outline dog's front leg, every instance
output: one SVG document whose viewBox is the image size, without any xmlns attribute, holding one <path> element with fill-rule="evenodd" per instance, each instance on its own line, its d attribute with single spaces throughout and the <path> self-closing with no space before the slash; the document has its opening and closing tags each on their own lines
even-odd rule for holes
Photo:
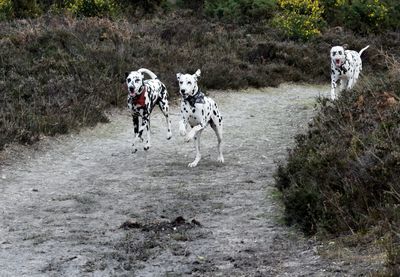
<svg viewBox="0 0 400 277">
<path fill-rule="evenodd" d="M 201 123 L 201 124 L 194 126 L 186 136 L 185 139 L 186 142 L 188 142 L 194 138 L 197 134 L 200 131 L 204 129 L 205 125 L 206 124 Z"/>
<path fill-rule="evenodd" d="M 200 147 L 200 139 L 202 131 L 201 129 L 200 131 L 198 131 L 194 138 L 194 140 L 196 151 L 196 156 L 194 161 L 188 164 L 188 167 L 196 167 L 201 158 Z"/>
<path fill-rule="evenodd" d="M 354 76 L 350 77 L 348 83 L 347 84 L 347 88 L 348 90 L 352 89 L 355 83 L 354 77 L 352 77 Z"/>
<path fill-rule="evenodd" d="M 336 99 L 336 91 L 337 83 L 337 79 L 335 75 L 332 75 L 331 78 L 331 99 L 334 100 Z"/>
<path fill-rule="evenodd" d="M 184 119 L 183 117 L 179 123 L 179 128 L 180 134 L 181 136 L 185 136 L 186 134 L 186 128 L 187 122 L 185 118 Z"/>
<path fill-rule="evenodd" d="M 136 153 L 137 151 L 137 146 L 136 146 L 139 135 L 139 116 L 135 116 L 133 115 L 132 117 L 134 133 L 134 137 L 132 145 L 133 149 L 132 148 L 132 153 Z"/>
<path fill-rule="evenodd" d="M 143 149 L 147 151 L 151 146 L 150 137 L 150 120 L 148 117 L 144 117 L 143 116 L 141 125 L 139 129 L 139 137 L 143 140 L 142 136 L 144 131 L 146 131 L 146 141 Z"/>
<path fill-rule="evenodd" d="M 347 80 L 349 79 L 340 79 L 340 92 L 344 91 L 347 87 L 349 81 Z"/>
</svg>

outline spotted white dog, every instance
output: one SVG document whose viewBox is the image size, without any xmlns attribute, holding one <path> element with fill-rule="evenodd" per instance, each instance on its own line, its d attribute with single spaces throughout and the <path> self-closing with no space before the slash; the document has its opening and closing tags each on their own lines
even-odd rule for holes
<svg viewBox="0 0 400 277">
<path fill-rule="evenodd" d="M 168 129 L 167 138 L 168 139 L 172 138 L 171 127 L 171 122 L 168 115 L 169 109 L 166 86 L 160 81 L 154 73 L 147 69 L 141 68 L 139 70 L 125 73 L 126 77 L 126 82 L 128 89 L 128 107 L 132 115 L 133 121 L 134 133 L 133 148 L 132 152 L 135 153 L 137 150 L 137 139 L 143 140 L 142 136 L 145 129 L 147 134 L 146 144 L 145 142 L 144 150 L 148 150 L 151 146 L 150 139 L 150 115 L 155 105 L 158 105 L 166 119 Z M 144 80 L 144 75 L 145 73 L 151 77 L 151 79 Z"/>
<path fill-rule="evenodd" d="M 218 161 L 223 164 L 224 158 L 222 152 L 222 116 L 215 101 L 202 93 L 198 86 L 197 81 L 201 73 L 200 68 L 193 74 L 187 74 L 177 73 L 177 79 L 179 83 L 179 90 L 182 97 L 181 106 L 181 112 L 182 118 L 179 127 L 181 136 L 186 136 L 184 141 L 188 142 L 193 139 L 195 140 L 196 154 L 195 160 L 187 165 L 190 167 L 196 167 L 201 158 L 200 149 L 200 137 L 202 132 L 207 126 L 209 124 L 216 134 L 218 141 Z M 186 129 L 187 124 L 191 125 L 191 129 L 187 134 Z"/>
<path fill-rule="evenodd" d="M 331 99 L 336 99 L 337 95 L 336 93 L 337 81 L 340 80 L 340 91 L 353 88 L 357 80 L 362 69 L 362 64 L 361 55 L 369 46 L 369 45 L 364 48 L 358 52 L 351 50 L 346 50 L 341 46 L 336 46 L 332 47 L 330 51 L 331 63 Z"/>
</svg>

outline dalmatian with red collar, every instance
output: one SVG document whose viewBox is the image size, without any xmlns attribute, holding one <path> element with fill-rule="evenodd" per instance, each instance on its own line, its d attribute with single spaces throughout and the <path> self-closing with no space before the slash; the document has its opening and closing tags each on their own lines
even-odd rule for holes
<svg viewBox="0 0 400 277">
<path fill-rule="evenodd" d="M 200 149 L 200 139 L 202 131 L 207 127 L 208 123 L 216 134 L 218 142 L 218 162 L 223 163 L 224 159 L 222 152 L 222 116 L 214 100 L 204 95 L 199 88 L 197 81 L 201 73 L 200 68 L 193 74 L 187 74 L 177 73 L 177 79 L 179 83 L 179 91 L 182 97 L 181 104 L 181 114 L 182 118 L 179 124 L 180 135 L 185 136 L 185 141 L 188 142 L 193 139 L 195 140 L 196 155 L 195 160 L 187 165 L 190 167 L 196 167 L 201 158 Z M 186 126 L 190 124 L 191 130 L 187 133 Z"/>
<path fill-rule="evenodd" d="M 340 91 L 353 88 L 357 80 L 362 69 L 362 64 L 361 55 L 369 46 L 369 45 L 364 48 L 358 52 L 353 50 L 344 50 L 344 47 L 340 46 L 336 46 L 332 47 L 330 51 L 331 63 L 331 98 L 332 100 L 336 99 L 337 95 L 336 93 L 337 81 L 340 80 Z"/>
<path fill-rule="evenodd" d="M 154 107 L 158 105 L 165 117 L 168 129 L 167 136 L 168 141 L 172 137 L 171 126 L 171 122 L 169 118 L 169 107 L 167 97 L 167 91 L 166 87 L 157 77 L 153 72 L 144 68 L 138 69 L 140 70 L 125 73 L 127 87 L 128 89 L 128 98 L 127 96 L 128 107 L 132 115 L 134 131 L 133 152 L 134 154 L 137 150 L 137 142 L 139 138 L 143 142 L 143 132 L 146 131 L 147 136 L 144 148 L 144 150 L 148 150 L 151 146 L 150 139 L 150 115 Z M 144 76 L 145 72 L 151 79 L 144 80 Z"/>
</svg>

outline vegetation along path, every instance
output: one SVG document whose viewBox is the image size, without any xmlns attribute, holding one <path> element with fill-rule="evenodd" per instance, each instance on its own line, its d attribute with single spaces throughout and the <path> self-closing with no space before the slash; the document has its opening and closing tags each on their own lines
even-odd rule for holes
<svg viewBox="0 0 400 277">
<path fill-rule="evenodd" d="M 316 243 L 303 237 L 294 230 L 282 225 L 282 211 L 273 186 L 273 175 L 277 161 L 285 157 L 287 148 L 292 144 L 294 135 L 306 126 L 313 113 L 316 95 L 328 93 L 328 88 L 293 85 L 284 85 L 278 88 L 232 92 L 211 93 L 218 103 L 225 119 L 224 147 L 225 165 L 217 164 L 216 137 L 209 126 L 202 136 L 202 159 L 196 168 L 186 167 L 195 155 L 193 143 L 184 143 L 178 132 L 178 104 L 174 103 L 172 116 L 174 135 L 171 141 L 166 140 L 166 128 L 164 118 L 157 109 L 152 116 L 152 147 L 148 152 L 140 151 L 131 155 L 132 130 L 131 121 L 126 112 L 112 112 L 109 123 L 71 135 L 45 139 L 33 148 L 18 150 L 9 149 L 2 154 L 9 156 L 1 163 L 0 180 L 0 276 L 187 276 L 340 276 L 363 272 L 368 266 L 328 261 L 318 255 Z"/>
</svg>

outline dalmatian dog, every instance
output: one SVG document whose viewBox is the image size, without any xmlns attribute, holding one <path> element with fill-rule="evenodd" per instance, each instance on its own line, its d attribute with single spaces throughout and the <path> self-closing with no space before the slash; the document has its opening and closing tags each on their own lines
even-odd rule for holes
<svg viewBox="0 0 400 277">
<path fill-rule="evenodd" d="M 132 115 L 134 133 L 133 148 L 132 153 L 137 152 L 137 141 L 140 139 L 143 143 L 143 132 L 146 131 L 147 138 L 144 146 L 144 150 L 148 150 L 151 146 L 150 137 L 150 115 L 154 107 L 158 105 L 164 115 L 165 116 L 168 130 L 167 137 L 168 141 L 172 137 L 171 126 L 171 122 L 168 115 L 169 109 L 166 86 L 161 82 L 153 72 L 144 68 L 138 69 L 140 70 L 125 73 L 127 87 L 128 89 L 128 95 L 127 99 L 128 107 Z M 147 74 L 151 79 L 145 79 L 144 74 Z"/>
<path fill-rule="evenodd" d="M 216 134 L 218 142 L 218 162 L 224 163 L 224 158 L 222 152 L 222 116 L 215 101 L 202 93 L 198 86 L 198 79 L 201 73 L 200 68 L 193 74 L 187 74 L 177 73 L 177 79 L 179 83 L 179 91 L 182 97 L 181 104 L 181 112 L 182 118 L 179 124 L 179 128 L 181 136 L 185 136 L 185 141 L 188 142 L 193 139 L 195 140 L 196 155 L 195 160 L 187 165 L 190 167 L 196 167 L 201 158 L 200 149 L 200 139 L 202 131 L 207 127 L 208 123 Z M 188 124 L 191 126 L 191 130 L 187 133 L 186 128 Z"/>
<path fill-rule="evenodd" d="M 331 63 L 331 98 L 332 100 L 336 99 L 337 95 L 336 93 L 337 81 L 340 80 L 340 91 L 353 88 L 357 80 L 362 69 L 362 64 L 361 55 L 369 46 L 369 45 L 362 49 L 358 52 L 353 50 L 346 50 L 341 46 L 336 46 L 332 47 L 330 51 Z"/>
</svg>

